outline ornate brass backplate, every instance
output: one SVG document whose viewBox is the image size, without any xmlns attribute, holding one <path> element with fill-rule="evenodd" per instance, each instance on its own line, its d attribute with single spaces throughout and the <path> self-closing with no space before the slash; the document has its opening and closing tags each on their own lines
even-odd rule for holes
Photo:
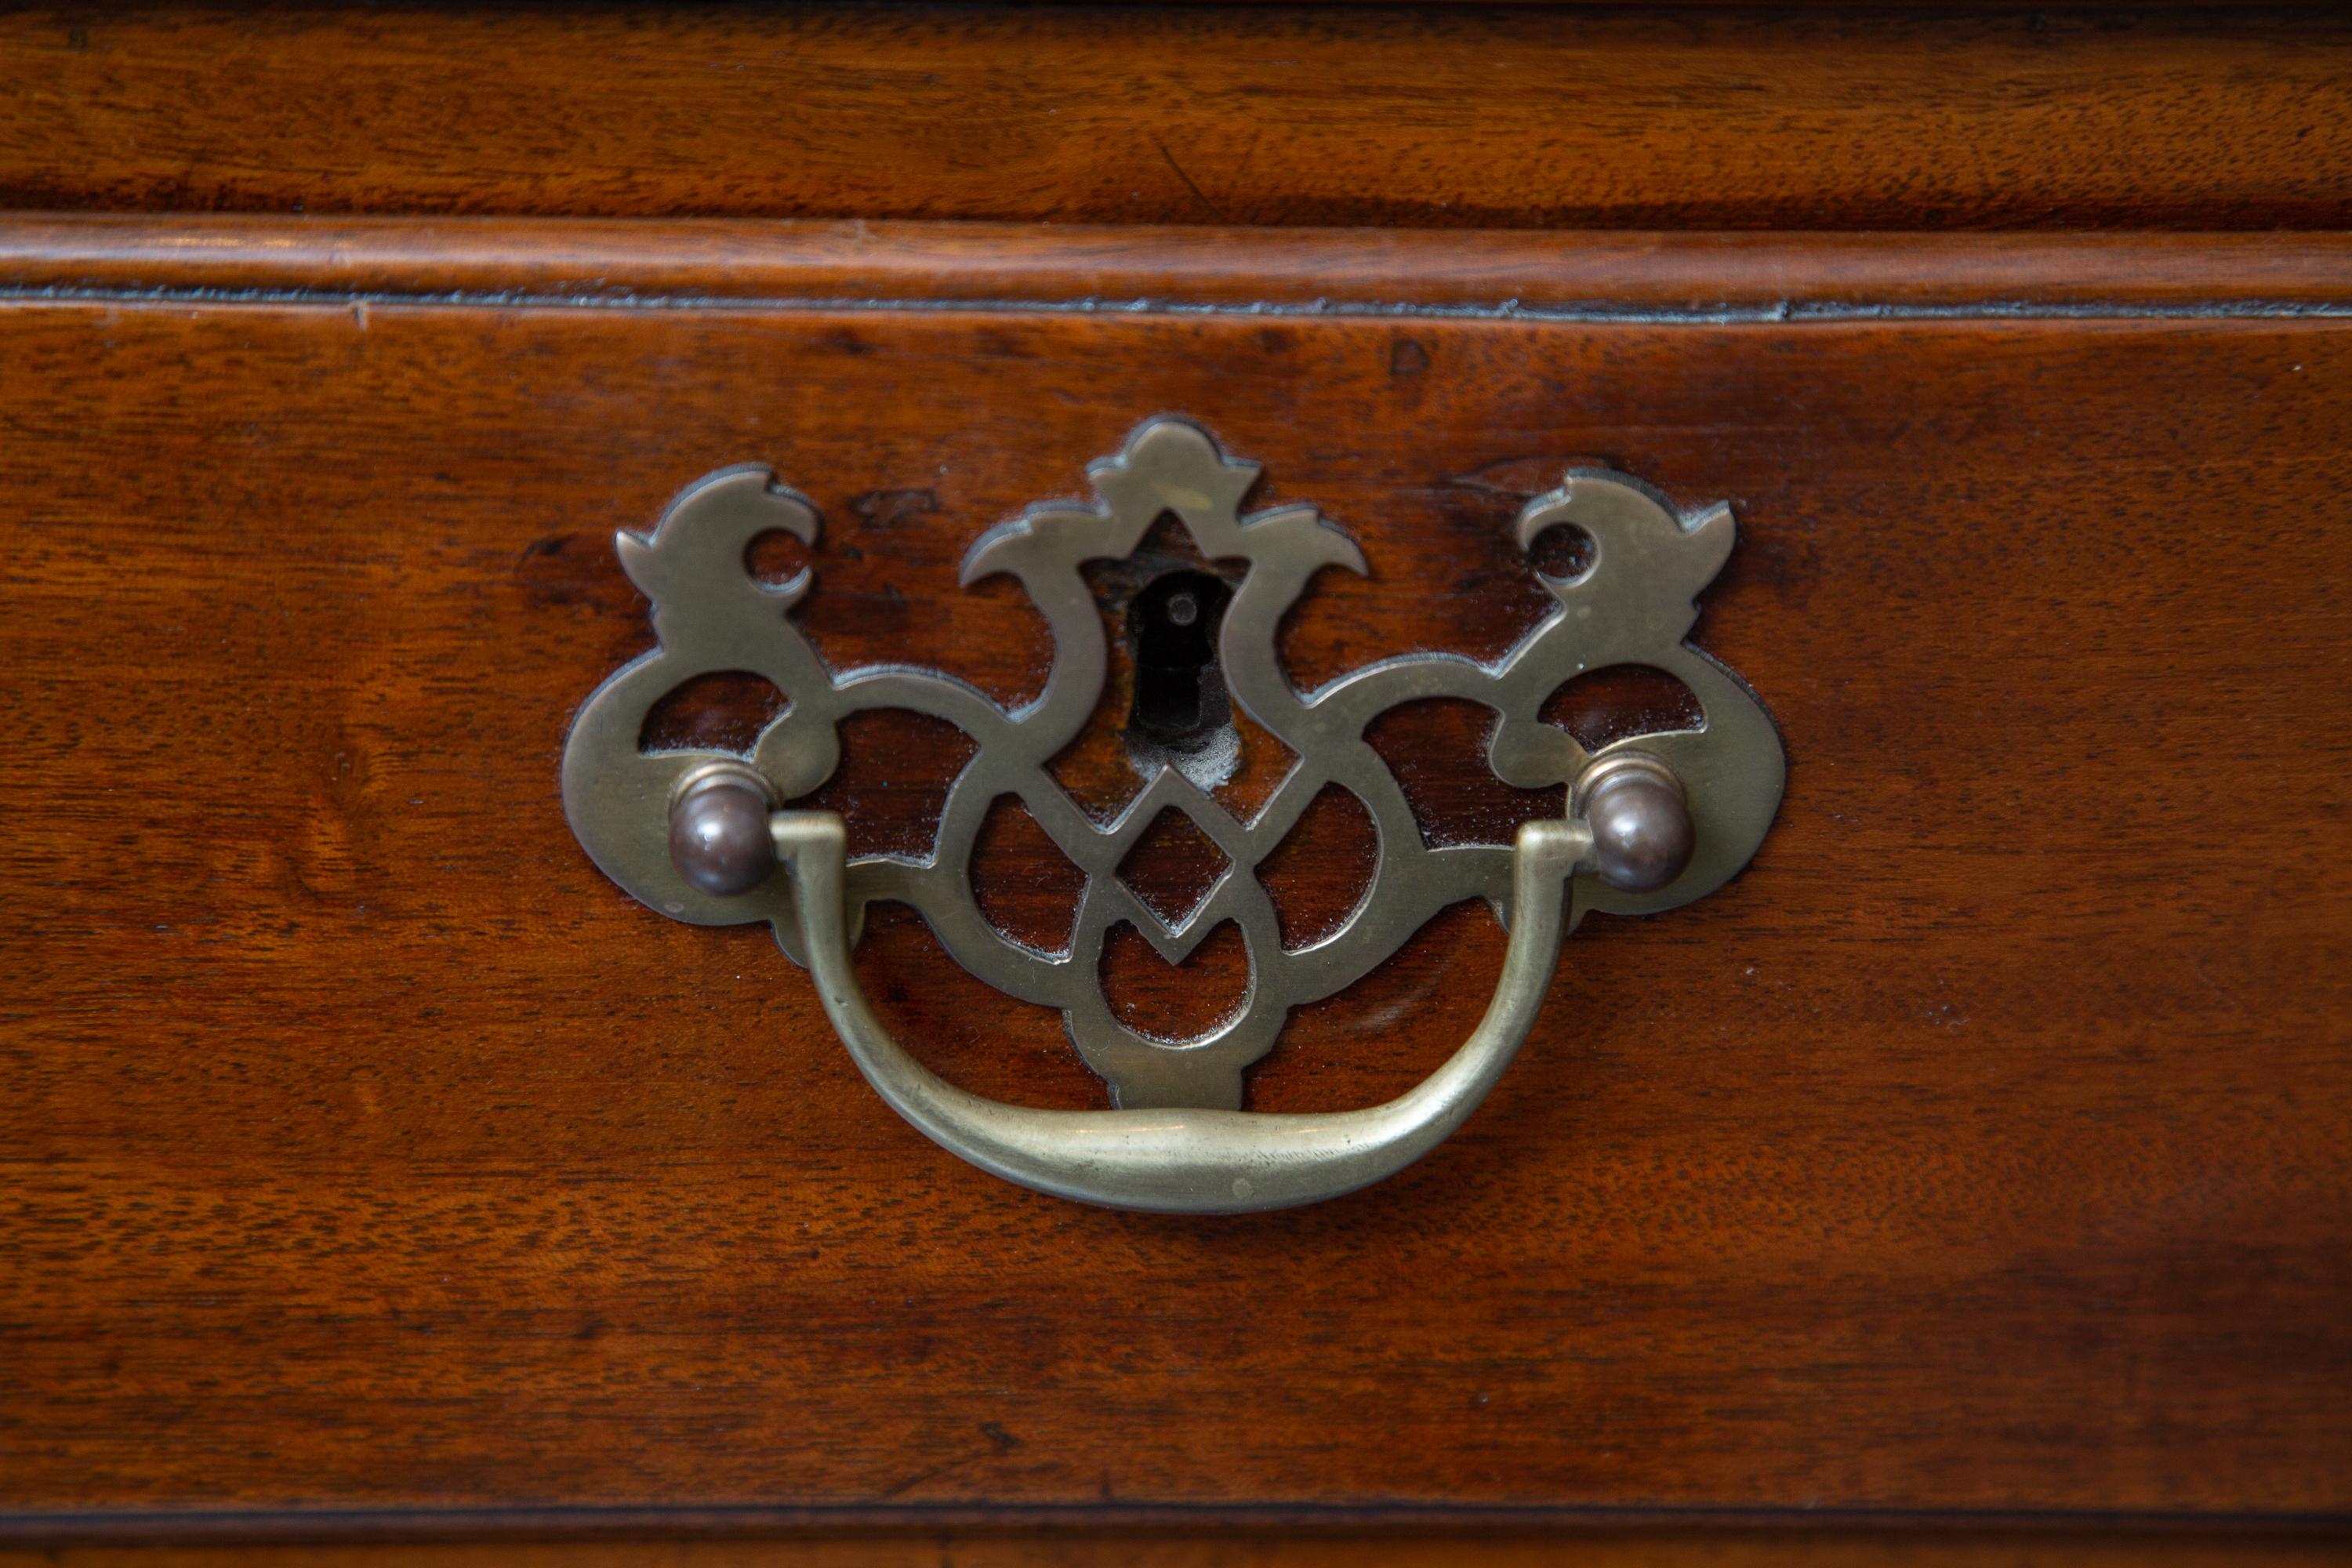
<svg viewBox="0 0 2352 1568">
<path fill-rule="evenodd" d="M 1292 687 L 1276 653 L 1277 626 L 1320 569 L 1371 570 L 1360 546 L 1308 505 L 1244 513 L 1258 466 L 1227 457 L 1197 424 L 1165 416 L 1140 426 L 1119 454 L 1089 468 L 1099 505 L 1045 504 L 982 535 L 962 564 L 964 584 L 998 573 L 1016 576 L 1051 626 L 1051 675 L 1035 700 L 1009 710 L 950 674 L 902 666 L 830 669 L 791 619 L 814 573 L 772 586 L 745 564 L 751 541 L 779 528 L 814 544 L 817 510 L 759 467 L 721 470 L 687 489 L 647 537 L 624 531 L 617 543 L 627 574 L 652 597 L 659 647 L 607 679 L 577 714 L 564 756 L 565 808 L 581 841 L 604 871 L 656 910 L 694 924 L 771 921 L 786 953 L 806 962 L 810 922 L 834 915 L 799 908 L 798 878 L 752 877 L 743 891 L 706 891 L 672 856 L 672 812 L 703 780 L 730 777 L 781 804 L 814 791 L 837 766 L 839 720 L 859 710 L 905 709 L 954 723 L 978 748 L 949 790 L 930 857 L 866 856 L 845 863 L 838 922 L 854 932 L 866 903 L 895 899 L 917 908 L 954 960 L 1006 994 L 1061 1010 L 1071 1039 L 1121 1108 L 1238 1108 L 1244 1070 L 1272 1048 L 1290 1008 L 1335 994 L 1381 963 L 1439 909 L 1479 898 L 1510 916 L 1517 848 L 1426 843 L 1397 781 L 1362 734 L 1367 723 L 1398 704 L 1442 696 L 1482 703 L 1497 716 L 1487 751 L 1496 775 L 1519 788 L 1571 785 L 1570 926 L 1584 910 L 1651 913 L 1704 896 L 1745 866 L 1763 837 L 1782 790 L 1783 756 L 1769 718 L 1740 680 L 1683 639 L 1735 536 L 1727 507 L 1683 515 L 1647 485 L 1615 472 L 1575 470 L 1518 516 L 1519 546 L 1563 522 L 1591 536 L 1591 563 L 1572 578 L 1541 577 L 1558 608 L 1491 664 L 1442 652 L 1400 651 L 1308 692 Z M 1266 803 L 1246 822 L 1221 806 L 1172 753 L 1114 821 L 1097 822 L 1070 798 L 1047 768 L 1095 713 L 1109 663 L 1104 616 L 1080 567 L 1126 558 L 1165 514 L 1173 514 L 1208 562 L 1240 566 L 1213 644 L 1224 691 L 1297 760 Z M 1105 935 L 1127 921 L 1174 963 L 1224 921 L 1237 923 L 1251 960 L 1247 994 L 1239 1010 L 1203 1039 L 1154 1039 L 1120 1023 L 1097 979 Z M 1322 941 L 1287 951 L 1255 870 L 1328 784 L 1361 802 L 1379 836 L 1378 865 L 1354 913 Z M 981 914 L 969 866 L 991 803 L 1013 795 L 1086 878 L 1068 952 L 1046 953 L 1003 934 Z M 1622 663 L 1662 668 L 1689 688 L 1704 717 L 1694 728 L 1591 751 L 1537 715 L 1549 694 L 1579 673 Z M 774 683 L 790 702 L 747 754 L 639 750 L 648 710 L 687 680 L 718 671 L 751 671 Z M 1620 874 L 1580 826 L 1582 803 L 1624 765 L 1667 781 L 1687 813 L 1685 849 L 1660 875 Z M 1172 926 L 1119 880 L 1118 868 L 1157 817 L 1179 810 L 1224 855 L 1229 868 L 1195 908 Z M 777 813 L 777 847 L 789 859 L 794 839 Z"/>
</svg>

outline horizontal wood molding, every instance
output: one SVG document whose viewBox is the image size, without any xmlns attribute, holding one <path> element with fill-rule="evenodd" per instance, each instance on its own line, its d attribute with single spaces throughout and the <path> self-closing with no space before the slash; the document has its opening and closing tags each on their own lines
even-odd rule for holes
<svg viewBox="0 0 2352 1568">
<path fill-rule="evenodd" d="M 2338 228 L 2352 223 L 2352 22 L 2338 9 L 1596 8 L 928 5 L 394 7 L 173 5 L 29 8 L 0 16 L 0 207 L 352 213 L 809 216 L 1508 227 Z"/>
<path fill-rule="evenodd" d="M 2352 234 L 1884 235 L 1388 230 L 730 220 L 283 218 L 237 216 L 135 216 L 20 213 L 0 216 L 0 289 L 22 291 L 483 296 L 601 303 L 772 300 L 1080 304 L 1112 310 L 1154 305 L 1285 309 L 1786 313 L 2035 310 L 2150 311 L 2352 309 Z"/>
</svg>

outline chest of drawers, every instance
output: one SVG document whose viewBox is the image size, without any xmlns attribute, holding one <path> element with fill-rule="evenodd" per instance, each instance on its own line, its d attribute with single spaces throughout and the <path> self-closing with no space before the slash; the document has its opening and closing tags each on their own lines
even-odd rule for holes
<svg viewBox="0 0 2352 1568">
<path fill-rule="evenodd" d="M 2329 12 L 988 7 L 14 12 L 0 20 L 0 471 L 10 507 L 0 624 L 7 973 L 0 1047 L 0 1547 L 85 1561 L 467 1561 L 1883 1562 L 2318 1560 L 2338 1550 L 2352 1466 L 2352 815 L 2346 769 L 2352 401 L 2352 29 Z M 923 1141 L 861 1080 L 808 978 L 761 927 L 669 921 L 598 870 L 563 800 L 566 732 L 597 682 L 656 644 L 627 549 L 700 476 L 756 464 L 804 501 L 811 525 L 751 560 L 828 671 L 937 670 L 1007 713 L 1043 692 L 1068 651 L 1018 577 L 961 571 L 977 540 L 1042 502 L 1097 505 L 1108 460 L 1168 417 L 1255 466 L 1235 515 L 1310 505 L 1362 559 L 1307 576 L 1269 644 L 1298 691 L 1409 655 L 1507 662 L 1588 563 L 1521 522 L 1580 475 L 1628 475 L 1694 531 L 1721 503 L 1738 534 L 1692 635 L 1769 713 L 1786 783 L 1745 871 L 1685 909 L 1580 921 L 1517 1061 L 1451 1140 L 1363 1193 L 1271 1214 L 1124 1214 L 1019 1189 Z M 1342 989 L 1300 1005 L 1240 1084 L 1251 1112 L 1328 1113 L 1402 1095 L 1470 1037 L 1505 974 L 1496 910 L 1465 896 Z M 1078 1110 L 1108 1103 L 1056 1011 L 992 987 L 903 902 L 865 910 L 853 966 L 878 1022 L 947 1082 L 997 1101 Z M 1181 590 L 1218 613 L 1243 576 L 1175 504 L 1082 575 L 1107 615 L 1099 702 L 1047 772 L 1088 821 L 1116 822 L 1156 775 L 1154 682 L 1190 658 L 1170 733 L 1196 734 L 1210 654 L 1150 653 L 1133 617 Z M 1493 846 L 1574 805 L 1563 774 L 1498 777 L 1495 713 L 1456 693 L 1402 704 L 1363 732 L 1431 847 Z M 845 820 L 850 855 L 923 862 L 975 742 L 956 723 L 885 707 L 842 719 L 837 762 L 780 793 Z M 1129 924 L 1104 939 L 1095 978 L 1118 1023 L 1152 1037 L 1213 1028 L 1276 972 L 1229 927 L 1174 963 Z M 1349 919 L 1381 847 L 1368 816 L 1320 800 L 1254 876 L 1301 941 Z M 970 884 L 984 919 L 1042 951 L 1066 938 L 1086 878 L 1028 812 L 982 830 Z M 1563 666 L 1539 721 L 1591 750 L 1692 728 L 1688 680 Z M 746 755 L 803 692 L 719 675 L 646 715 L 643 751 Z M 1299 763 L 1242 695 L 1200 786 L 1245 821 Z M 1231 858 L 1172 818 L 1120 878 L 1156 910 L 1203 897 Z"/>
</svg>

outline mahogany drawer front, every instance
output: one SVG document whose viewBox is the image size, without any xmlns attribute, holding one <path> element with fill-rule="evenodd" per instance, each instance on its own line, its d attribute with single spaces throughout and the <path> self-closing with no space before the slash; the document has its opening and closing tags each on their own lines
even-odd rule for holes
<svg viewBox="0 0 2352 1568">
<path fill-rule="evenodd" d="M 2352 226 L 2352 21 L 2333 5 L 1701 5 L 857 4 L 359 7 L 316 1 L 270 7 L 152 0 L 138 6 L 12 8 L 0 25 L 0 208 L 77 211 L 1000 220 L 1467 228 L 2276 230 Z"/>
<path fill-rule="evenodd" d="M 13 506 L 0 628 L 11 1002 L 0 1068 L 0 1502 L 16 1516 L 587 1508 L 923 1517 L 925 1510 L 1798 1510 L 2211 1516 L 2341 1514 L 2352 1464 L 2352 1172 L 2345 598 L 2352 331 L 2322 302 L 1756 310 L 1087 308 L 1040 269 L 989 304 L 523 300 L 27 289 L 0 306 L 0 466 Z M 1372 570 L 1318 576 L 1283 645 L 1302 684 L 1394 651 L 1499 652 L 1542 610 L 1510 521 L 1570 467 L 1606 463 L 1690 506 L 1727 500 L 1741 535 L 1696 634 L 1765 699 L 1790 760 L 1780 818 L 1742 879 L 1672 918 L 1586 921 L 1522 1059 L 1461 1135 L 1386 1185 L 1318 1208 L 1210 1221 L 1097 1212 L 994 1184 L 916 1137 L 857 1080 L 799 972 L 763 931 L 668 923 L 600 877 L 566 828 L 555 780 L 568 719 L 593 684 L 653 639 L 610 542 L 713 468 L 764 462 L 823 512 L 801 623 L 831 662 L 935 665 L 1007 701 L 1036 689 L 1051 648 L 1014 583 L 956 583 L 971 540 L 1037 500 L 1086 495 L 1085 467 L 1157 414 L 1190 415 L 1265 470 L 1254 505 L 1310 500 L 1361 544 Z M 1490 915 L 1454 909 L 1360 986 L 1302 1013 L 1251 1084 L 1259 1109 L 1367 1104 L 1415 1080 L 1475 1023 L 1503 950 Z M 1052 1013 L 1007 1001 L 954 966 L 913 918 L 886 910 L 857 954 L 885 1021 L 959 1084 L 1033 1103 L 1100 1104 Z M 866 842 L 914 849 L 958 757 L 951 737 L 885 719 L 849 727 L 831 803 Z M 1475 784 L 1477 728 L 1439 710 L 1393 740 L 1444 832 L 1491 836 L 1559 802 Z M 1132 983 L 1142 1007 L 1236 984 L 1216 954 Z M 1330 896 L 1363 851 L 1340 835 L 1301 858 L 1303 897 Z M 1050 872 L 1010 856 L 982 889 L 1010 907 L 1056 896 Z M 1072 754 L 1073 790 L 1120 787 L 1098 735 Z"/>
</svg>

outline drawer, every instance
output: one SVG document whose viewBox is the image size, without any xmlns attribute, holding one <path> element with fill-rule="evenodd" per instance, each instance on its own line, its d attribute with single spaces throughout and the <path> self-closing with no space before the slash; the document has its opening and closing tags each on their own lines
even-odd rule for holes
<svg viewBox="0 0 2352 1568">
<path fill-rule="evenodd" d="M 19 1533 L 201 1519 L 815 1523 L 1299 1519 L 2306 1519 L 2351 1507 L 2352 1198 L 2345 517 L 2352 366 L 2340 241 L 1982 238 L 1907 242 L 1176 234 L 673 226 L 653 242 L 605 227 L 21 221 L 0 316 L 0 465 L 12 502 L 0 689 L 12 721 L 0 1237 L 0 1489 Z M 1092 502 L 1090 468 L 1171 415 L 1253 465 L 1244 511 L 1311 504 L 1363 558 L 1307 578 L 1277 647 L 1299 689 L 1408 654 L 1501 659 L 1559 605 L 1517 521 L 1575 472 L 1632 475 L 1687 521 L 1723 502 L 1738 534 L 1692 635 L 1761 701 L 1786 752 L 1786 793 L 1745 872 L 1688 908 L 1581 921 L 1520 1058 L 1456 1136 L 1387 1182 L 1317 1206 L 1225 1216 L 1115 1213 L 1000 1183 L 917 1135 L 860 1079 L 809 981 L 763 927 L 669 921 L 599 872 L 564 816 L 566 731 L 598 682 L 656 642 L 614 534 L 648 532 L 688 483 L 750 463 L 806 499 L 814 540 L 763 539 L 755 570 L 810 575 L 793 620 L 831 671 L 915 666 L 1015 709 L 1048 681 L 1056 641 L 1016 578 L 959 576 L 975 540 L 1042 501 Z M 1503 970 L 1504 929 L 1480 899 L 1443 910 L 1355 984 L 1297 1009 L 1245 1083 L 1251 1110 L 1336 1111 L 1402 1094 L 1473 1033 Z M 953 1085 L 1037 1107 L 1107 1103 L 1058 1016 L 970 973 L 909 908 L 883 902 L 866 919 L 854 968 L 882 1024 Z M 1565 795 L 1496 777 L 1486 708 L 1443 698 L 1400 707 L 1366 732 L 1431 844 L 1502 844 Z M 838 767 L 796 803 L 840 812 L 853 853 L 923 857 L 971 742 L 940 720 L 873 710 L 841 723 Z M 1100 705 L 1050 773 L 1097 821 L 1137 799 L 1135 645 L 1117 631 L 1140 582 L 1221 566 L 1165 518 L 1129 560 L 1088 569 L 1114 630 Z M 1122 936 L 1099 968 L 1123 1021 L 1182 1035 L 1247 992 L 1244 944 L 1212 939 L 1181 963 Z M 979 907 L 1016 935 L 1066 922 L 1082 879 L 1031 818 L 994 816 L 971 878 Z M 1345 919 L 1379 844 L 1345 808 L 1310 814 L 1263 876 L 1302 930 Z M 744 751 L 794 694 L 721 678 L 685 683 L 646 721 L 644 745 Z M 1689 725 L 1686 688 L 1639 671 L 1563 685 L 1545 721 L 1598 744 Z M 1215 798 L 1244 817 L 1278 792 L 1293 757 L 1243 713 Z M 1194 898 L 1217 867 L 1176 825 L 1125 871 L 1147 897 Z"/>
</svg>

